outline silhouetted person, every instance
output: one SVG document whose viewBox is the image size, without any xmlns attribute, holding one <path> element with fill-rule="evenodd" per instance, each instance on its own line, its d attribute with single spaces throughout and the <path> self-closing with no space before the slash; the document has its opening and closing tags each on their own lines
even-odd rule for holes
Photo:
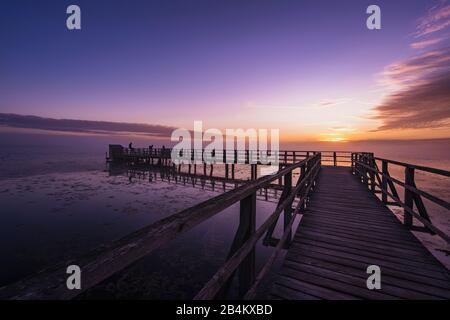
<svg viewBox="0 0 450 320">
<path fill-rule="evenodd" d="M 133 149 L 132 142 L 130 142 L 129 145 L 129 149 L 132 150 Z"/>
<path fill-rule="evenodd" d="M 154 145 L 150 145 L 149 148 L 149 154 L 151 155 L 152 154 L 153 146 Z"/>
</svg>

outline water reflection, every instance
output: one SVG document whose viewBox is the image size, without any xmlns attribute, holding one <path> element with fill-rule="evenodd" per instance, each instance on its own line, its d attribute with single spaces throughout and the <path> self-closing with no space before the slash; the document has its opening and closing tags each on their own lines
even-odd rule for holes
<svg viewBox="0 0 450 320">
<path fill-rule="evenodd" d="M 225 181 L 219 177 L 195 177 L 154 169 L 121 168 L 115 167 L 105 171 L 96 171 L 40 175 L 2 180 L 0 198 L 5 212 L 0 217 L 1 232 L 0 253 L 2 268 L 0 285 L 11 283 L 61 261 L 73 259 L 109 242 L 170 215 L 234 188 L 242 182 Z M 236 204 L 174 240 L 86 293 L 80 298 L 163 298 L 167 299 L 192 298 L 195 294 L 223 263 L 228 255 L 239 223 L 239 204 Z M 256 223 L 258 227 L 273 210 L 280 191 L 274 187 L 258 194 Z M 256 251 L 256 267 L 261 266 L 273 249 L 259 244 Z"/>
</svg>

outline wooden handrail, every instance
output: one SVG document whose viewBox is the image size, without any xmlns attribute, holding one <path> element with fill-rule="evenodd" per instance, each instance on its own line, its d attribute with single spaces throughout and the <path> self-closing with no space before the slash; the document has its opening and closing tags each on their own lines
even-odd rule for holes
<svg viewBox="0 0 450 320">
<path fill-rule="evenodd" d="M 282 202 L 262 225 L 256 231 L 215 274 L 197 294 L 194 299 L 197 300 L 204 300 L 213 299 L 243 261 L 255 246 L 257 242 L 269 228 L 272 225 L 276 222 L 280 214 L 287 206 L 291 206 L 294 199 L 300 190 L 305 184 L 308 178 L 311 176 L 315 178 L 318 172 L 317 168 L 320 168 L 320 161 L 316 161 L 307 176 L 298 184 L 287 198 Z M 289 230 L 285 232 L 284 238 L 288 236 Z M 290 220 L 294 220 L 293 216 Z"/>
<path fill-rule="evenodd" d="M 361 162 L 356 162 L 360 165 L 364 167 L 368 170 L 378 174 L 383 177 L 395 183 L 412 192 L 422 196 L 435 203 L 442 207 L 447 209 L 450 210 L 450 203 L 444 200 L 430 194 L 425 191 L 416 188 L 412 186 L 407 185 L 403 182 L 386 174 L 384 174 L 380 171 L 369 166 Z"/>
<path fill-rule="evenodd" d="M 294 211 L 291 219 L 288 225 L 286 226 L 285 231 L 279 241 L 274 251 L 268 260 L 259 273 L 252 286 L 247 292 L 244 297 L 245 300 L 249 300 L 254 299 L 257 293 L 257 290 L 260 284 L 265 277 L 267 275 L 276 259 L 283 248 L 284 245 L 290 236 L 290 232 L 294 223 L 296 215 L 299 213 L 304 203 L 309 196 L 309 192 L 314 183 L 310 183 L 304 193 L 301 197 Z M 313 169 L 316 172 L 313 171 L 307 174 L 304 179 L 308 179 L 310 175 L 314 172 L 313 181 L 316 177 L 319 170 Z M 319 164 L 318 162 L 315 166 L 315 169 Z"/>
<path fill-rule="evenodd" d="M 450 237 L 443 231 L 434 225 L 432 223 L 422 200 L 421 196 L 450 211 L 450 203 L 418 188 L 415 184 L 414 179 L 414 169 L 444 176 L 450 176 L 448 171 L 427 167 L 414 165 L 407 163 L 381 158 L 375 157 L 371 155 L 356 153 L 352 158 L 352 167 L 355 173 L 361 177 L 363 182 L 369 186 L 369 180 L 372 192 L 381 192 L 383 202 L 387 205 L 387 197 L 391 198 L 395 204 L 403 208 L 405 217 L 405 223 L 408 227 L 412 227 L 412 219 L 413 217 L 420 221 L 430 232 L 438 235 L 449 244 L 450 242 Z M 388 169 L 388 163 L 401 166 L 405 168 L 405 183 L 399 180 L 390 176 Z M 403 187 L 405 191 L 405 200 L 401 201 L 394 186 L 396 185 Z M 375 160 L 381 161 L 383 165 L 383 171 L 379 170 Z M 419 212 L 414 211 L 414 203 Z M 388 185 L 392 191 L 393 192 L 389 192 Z M 377 186 L 379 190 L 376 190 Z"/>
<path fill-rule="evenodd" d="M 448 177 L 450 177 L 450 171 L 425 166 L 417 165 L 412 164 L 398 161 L 392 160 L 376 157 L 374 157 L 375 160 L 384 161 L 388 162 L 389 163 L 405 167 L 414 168 L 414 169 L 422 171 L 440 175 Z"/>
</svg>

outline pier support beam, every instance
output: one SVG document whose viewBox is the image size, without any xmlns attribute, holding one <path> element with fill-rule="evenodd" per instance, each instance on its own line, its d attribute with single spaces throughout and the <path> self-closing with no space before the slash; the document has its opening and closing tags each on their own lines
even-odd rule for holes
<svg viewBox="0 0 450 320">
<path fill-rule="evenodd" d="M 240 223 L 238 231 L 239 245 L 236 247 L 239 248 L 254 234 L 256 226 L 256 192 L 240 201 Z M 249 290 L 255 279 L 255 249 L 253 249 L 243 261 L 238 270 L 239 292 L 240 296 L 242 296 Z"/>
<path fill-rule="evenodd" d="M 240 201 L 240 217 L 238 230 L 236 232 L 234 239 L 227 257 L 227 261 L 231 258 L 236 251 L 254 234 L 256 229 L 256 191 Z M 249 290 L 255 279 L 255 249 L 253 249 L 242 262 L 237 270 L 238 275 L 239 295 L 242 296 Z M 232 275 L 216 296 L 217 299 L 225 299 L 233 279 Z"/>
</svg>

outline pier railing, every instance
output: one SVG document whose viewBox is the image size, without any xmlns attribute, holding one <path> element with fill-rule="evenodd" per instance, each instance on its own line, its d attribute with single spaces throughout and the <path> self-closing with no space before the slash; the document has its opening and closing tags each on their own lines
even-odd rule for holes
<svg viewBox="0 0 450 320">
<path fill-rule="evenodd" d="M 415 174 L 417 171 L 424 172 L 439 177 L 450 177 L 450 172 L 445 170 L 422 166 L 376 157 L 371 153 L 352 153 L 352 172 L 356 175 L 360 177 L 362 183 L 366 185 L 368 189 L 374 193 L 381 194 L 381 199 L 384 204 L 396 206 L 403 208 L 404 224 L 411 229 L 417 231 L 425 231 L 439 236 L 450 244 L 450 237 L 443 231 L 433 224 L 428 213 L 428 210 L 423 198 L 447 210 L 450 210 L 450 203 L 447 201 L 418 188 L 415 179 Z M 390 175 L 390 170 L 391 166 L 397 166 L 404 170 L 404 177 L 403 181 Z M 425 226 L 421 228 L 413 225 L 413 217 Z M 403 200 L 397 188 L 402 188 Z"/>
<path fill-rule="evenodd" d="M 351 166 L 353 151 L 335 151 L 313 150 L 280 150 L 274 151 L 268 150 L 263 152 L 264 156 L 273 156 L 277 158 L 279 163 L 286 164 L 290 164 L 295 163 L 316 153 L 320 152 L 322 156 L 322 165 L 345 166 Z M 110 145 L 109 153 L 106 155 L 107 161 L 134 161 L 155 164 L 154 159 L 167 159 L 167 164 L 171 164 L 172 148 L 128 148 L 118 145 Z M 214 154 L 219 155 L 223 163 L 246 164 L 250 164 L 252 158 L 257 163 L 261 162 L 261 154 L 260 150 L 230 150 L 224 149 L 222 150 L 214 150 Z M 212 152 L 204 149 L 197 149 L 183 150 L 181 149 L 177 152 L 189 154 L 193 163 L 197 159 L 199 163 L 203 163 L 206 158 L 211 156 L 206 153 Z"/>
<path fill-rule="evenodd" d="M 230 251 L 229 257 L 225 263 L 206 284 L 194 298 L 198 300 L 213 299 L 225 293 L 237 269 L 238 271 L 240 296 L 249 299 L 254 297 L 262 280 L 267 274 L 282 249 L 289 245 L 291 239 L 292 229 L 296 215 L 304 208 L 309 196 L 315 185 L 317 176 L 321 165 L 321 154 L 319 153 L 286 168 L 293 168 L 300 167 L 300 176 L 294 188 L 292 185 L 292 170 L 283 173 L 284 189 L 276 209 L 257 230 L 255 230 L 256 204 L 256 192 L 241 200 L 240 213 L 240 225 L 234 241 Z M 257 276 L 255 270 L 255 246 L 264 234 L 266 240 L 272 240 L 275 244 L 275 250 Z M 284 233 L 280 239 L 274 239 L 272 235 L 278 221 L 279 216 L 284 211 Z M 300 197 L 296 207 L 292 209 L 292 204 L 296 196 Z M 256 186 L 255 191 L 263 186 Z"/>
<path fill-rule="evenodd" d="M 240 223 L 227 260 L 214 276 L 197 295 L 196 299 L 208 299 L 225 294 L 234 274 L 238 273 L 240 293 L 247 298 L 253 297 L 259 284 L 272 265 L 281 249 L 288 245 L 290 240 L 295 216 L 303 209 L 314 186 L 321 166 L 321 153 L 315 153 L 304 159 L 284 167 L 272 175 L 263 176 L 185 210 L 179 212 L 132 233 L 127 236 L 77 259 L 66 262 L 45 270 L 9 286 L 0 288 L 0 299 L 71 299 L 123 269 L 158 248 L 236 203 L 240 201 Z M 256 228 L 256 194 L 258 190 L 267 186 L 278 179 L 283 179 L 283 191 L 275 210 L 257 230 Z M 275 251 L 259 274 L 255 275 L 255 248 L 257 241 L 265 234 L 266 239 L 272 244 L 276 243 Z M 69 290 L 66 285 L 67 276 L 66 268 L 74 263 L 82 270 L 82 290 Z M 274 239 L 272 233 L 283 211 L 284 235 L 279 239 Z M 293 170 L 299 170 L 299 178 L 294 187 L 292 179 Z M 295 208 L 291 208 L 295 198 L 299 199 Z"/>
</svg>

